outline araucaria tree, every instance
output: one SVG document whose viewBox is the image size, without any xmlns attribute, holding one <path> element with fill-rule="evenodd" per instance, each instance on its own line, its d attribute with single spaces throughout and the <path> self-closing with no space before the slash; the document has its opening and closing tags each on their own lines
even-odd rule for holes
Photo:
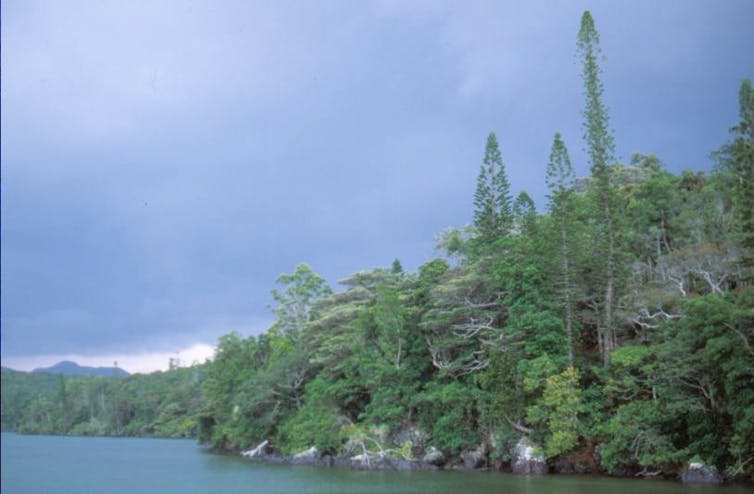
<svg viewBox="0 0 754 494">
<path fill-rule="evenodd" d="M 729 185 L 731 190 L 732 208 L 736 222 L 738 243 L 744 250 L 742 260 L 744 267 L 754 268 L 754 89 L 749 79 L 743 79 L 739 93 L 739 112 L 741 121 L 731 129 L 731 133 L 735 136 L 734 140 L 726 144 L 716 153 L 718 162 L 718 172 L 723 175 L 723 180 Z"/>
<path fill-rule="evenodd" d="M 506 235 L 512 226 L 512 202 L 510 192 L 510 184 L 507 177 L 495 133 L 490 133 L 487 139 L 484 159 L 479 172 L 474 200 L 474 225 L 477 231 L 477 235 L 483 244 L 488 244 Z"/>
<path fill-rule="evenodd" d="M 584 84 L 585 98 L 583 130 L 590 162 L 593 182 L 592 190 L 595 208 L 594 217 L 598 231 L 594 237 L 597 241 L 595 259 L 604 260 L 604 266 L 595 268 L 600 272 L 596 278 L 597 288 L 601 293 L 598 297 L 598 304 L 601 314 L 598 330 L 598 343 L 605 367 L 609 364 L 610 353 L 616 347 L 616 336 L 614 314 L 616 302 L 616 204 L 617 196 L 611 183 L 611 163 L 614 159 L 615 148 L 613 136 L 610 131 L 607 109 L 602 99 L 603 91 L 598 60 L 600 56 L 599 36 L 589 11 L 585 11 L 582 17 L 578 38 L 578 53 L 582 63 L 582 77 Z"/>
<path fill-rule="evenodd" d="M 555 133 L 548 164 L 546 181 L 549 189 L 550 210 L 555 232 L 553 244 L 559 246 L 554 256 L 557 262 L 557 285 L 567 335 L 569 364 L 574 365 L 574 320 L 575 288 L 573 280 L 572 241 L 571 229 L 573 221 L 574 209 L 573 191 L 571 187 L 573 178 L 573 171 L 568 151 L 559 133 Z"/>
</svg>

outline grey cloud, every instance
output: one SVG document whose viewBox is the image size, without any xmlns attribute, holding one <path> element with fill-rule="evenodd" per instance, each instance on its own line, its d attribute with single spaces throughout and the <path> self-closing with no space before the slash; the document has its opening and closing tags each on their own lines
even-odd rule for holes
<svg viewBox="0 0 754 494">
<path fill-rule="evenodd" d="M 581 87 L 573 49 L 581 11 L 592 7 L 606 52 L 605 84 L 620 154 L 626 160 L 632 151 L 655 152 L 676 171 L 684 167 L 709 168 L 708 153 L 726 139 L 727 129 L 736 120 L 736 87 L 752 65 L 747 49 L 754 36 L 745 21 L 754 17 L 751 1 L 716 3 L 588 2 L 369 2 L 8 2 L 4 3 L 2 115 L 3 137 L 2 356 L 43 354 L 55 349 L 95 353 L 111 349 L 160 349 L 214 339 L 225 331 L 259 332 L 271 322 L 269 292 L 277 276 L 304 261 L 332 282 L 365 267 L 387 265 L 398 256 L 410 270 L 434 256 L 433 234 L 470 221 L 473 188 L 487 133 L 496 130 L 514 190 L 525 189 L 544 207 L 544 170 L 553 133 L 562 131 L 580 174 L 588 171 L 580 140 Z"/>
</svg>

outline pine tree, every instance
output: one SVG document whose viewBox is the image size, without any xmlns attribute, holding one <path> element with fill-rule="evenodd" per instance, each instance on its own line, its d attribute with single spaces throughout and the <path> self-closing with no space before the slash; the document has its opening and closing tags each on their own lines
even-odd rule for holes
<svg viewBox="0 0 754 494">
<path fill-rule="evenodd" d="M 510 192 L 510 184 L 508 180 L 495 134 L 491 132 L 487 140 L 484 159 L 479 172 L 474 200 L 474 224 L 479 238 L 485 243 L 492 242 L 508 234 L 512 224 L 512 208 Z"/>
<path fill-rule="evenodd" d="M 515 219 L 517 229 L 523 234 L 532 235 L 535 233 L 536 217 L 536 208 L 533 199 L 523 190 L 517 197 L 513 206 L 513 216 Z"/>
<path fill-rule="evenodd" d="M 602 317 L 598 331 L 598 341 L 605 367 L 609 364 L 610 353 L 616 345 L 616 335 L 614 318 L 616 273 L 616 246 L 615 193 L 610 179 L 611 171 L 610 164 L 614 159 L 615 148 L 613 136 L 610 131 L 607 109 L 602 100 L 604 90 L 600 77 L 601 70 L 598 63 L 601 53 L 598 34 L 592 17 L 589 11 L 585 11 L 582 17 L 578 38 L 578 53 L 582 62 L 582 78 L 585 86 L 584 129 L 584 136 L 590 161 L 597 220 L 599 231 L 596 237 L 601 240 L 597 250 L 605 264 L 600 279 Z"/>
<path fill-rule="evenodd" d="M 491 237 L 494 231 L 494 202 L 490 185 L 488 167 L 482 163 L 477 180 L 477 184 L 474 199 L 474 225 L 479 236 L 484 238 Z"/>
<path fill-rule="evenodd" d="M 744 79 L 741 84 L 739 94 L 739 113 L 741 121 L 731 129 L 731 133 L 735 136 L 734 140 L 723 146 L 716 154 L 718 162 L 718 171 L 726 175 L 731 189 L 732 208 L 736 219 L 738 242 L 744 250 L 742 265 L 754 268 L 754 89 L 749 79 Z"/>
<path fill-rule="evenodd" d="M 609 129 L 609 119 L 606 106 L 602 100 L 604 90 L 600 77 L 601 69 L 597 60 L 601 57 L 600 39 L 592 17 L 589 11 L 585 11 L 582 17 L 580 30 L 578 36 L 578 51 L 582 61 L 582 76 L 585 86 L 585 107 L 583 111 L 585 138 L 593 174 L 601 178 L 609 172 L 608 164 L 614 159 L 615 148 L 614 139 Z"/>
<path fill-rule="evenodd" d="M 549 189 L 550 213 L 555 225 L 559 251 L 556 255 L 559 271 L 557 284 L 562 301 L 562 305 L 567 337 L 569 362 L 573 367 L 574 361 L 574 288 L 572 277 L 573 266 L 571 248 L 571 224 L 573 220 L 573 203 L 572 192 L 570 188 L 573 177 L 573 171 L 568 151 L 559 133 L 555 133 L 548 164 L 546 181 Z"/>
<path fill-rule="evenodd" d="M 391 268 L 391 274 L 398 276 L 402 276 L 404 274 L 404 270 L 401 263 L 399 259 L 395 258 L 392 263 Z"/>
<path fill-rule="evenodd" d="M 513 216 L 512 209 L 512 202 L 509 182 L 502 159 L 495 134 L 491 133 L 488 139 L 485 162 L 489 162 L 490 169 L 493 171 L 491 182 L 497 219 L 496 226 L 496 232 L 498 236 L 503 236 L 507 235 L 512 225 Z"/>
</svg>

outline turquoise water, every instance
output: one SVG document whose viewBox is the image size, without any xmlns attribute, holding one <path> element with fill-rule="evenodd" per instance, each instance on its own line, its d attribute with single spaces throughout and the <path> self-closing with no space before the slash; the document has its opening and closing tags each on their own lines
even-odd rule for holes
<svg viewBox="0 0 754 494">
<path fill-rule="evenodd" d="M 84 494 L 215 493 L 222 494 L 249 493 L 257 494 L 278 493 L 330 494 L 347 493 L 397 494 L 402 493 L 430 494 L 457 493 L 556 494 L 720 494 L 739 494 L 752 491 L 740 486 L 719 487 L 687 486 L 672 482 L 569 476 L 526 477 L 495 473 L 439 472 L 369 472 L 266 464 L 237 457 L 213 454 L 187 440 L 26 436 L 2 433 L 1 489 L 3 494 Z"/>
</svg>

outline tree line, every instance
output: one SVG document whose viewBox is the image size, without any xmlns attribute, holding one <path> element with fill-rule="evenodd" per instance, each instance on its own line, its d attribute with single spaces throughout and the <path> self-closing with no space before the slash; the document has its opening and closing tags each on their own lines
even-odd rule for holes
<svg viewBox="0 0 754 494">
<path fill-rule="evenodd" d="M 47 434 L 111 436 L 195 437 L 197 432 L 197 415 L 205 405 L 202 389 L 203 371 L 201 365 L 189 368 L 176 368 L 169 371 L 127 376 L 65 376 L 61 374 L 31 373 L 2 368 L 2 405 L 1 409 L 2 430 L 33 434 Z"/>
</svg>

